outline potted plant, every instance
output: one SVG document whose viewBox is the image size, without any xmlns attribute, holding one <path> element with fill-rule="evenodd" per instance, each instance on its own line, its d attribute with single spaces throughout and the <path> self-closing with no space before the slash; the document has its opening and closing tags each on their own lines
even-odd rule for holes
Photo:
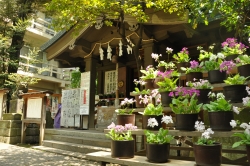
<svg viewBox="0 0 250 166">
<path fill-rule="evenodd" d="M 147 66 L 146 70 L 140 70 L 141 73 L 143 73 L 143 76 L 140 77 L 142 80 L 146 82 L 145 85 L 145 89 L 154 89 L 154 79 L 156 78 L 157 74 L 158 71 L 151 65 Z"/>
<path fill-rule="evenodd" d="M 245 123 L 241 123 L 239 127 L 243 128 L 244 130 L 244 132 L 237 132 L 233 134 L 234 137 L 238 137 L 240 140 L 236 142 L 231 146 L 234 148 L 235 148 L 239 146 L 244 145 L 246 146 L 247 155 L 249 166 L 250 164 L 250 121 L 249 124 Z M 237 125 L 236 121 L 232 120 L 230 124 L 233 128 L 237 126 Z"/>
<path fill-rule="evenodd" d="M 146 138 L 146 156 L 150 162 L 155 162 L 160 163 L 167 162 L 169 157 L 170 143 L 170 142 L 174 137 L 170 135 L 168 135 L 168 130 L 166 129 L 160 128 L 158 132 L 156 133 L 150 132 L 152 131 L 146 130 L 144 131 Z M 162 117 L 162 122 L 167 124 L 172 123 L 173 123 L 172 117 L 170 116 L 166 116 Z M 148 120 L 148 125 L 152 127 L 158 126 L 159 125 L 156 120 L 156 119 L 153 118 Z"/>
<path fill-rule="evenodd" d="M 144 129 L 153 130 L 157 130 L 162 127 L 161 120 L 163 116 L 163 108 L 161 103 L 156 106 L 153 104 L 151 103 L 150 102 L 144 110 L 142 118 L 142 128 Z M 154 118 L 158 125 L 156 126 L 149 126 L 148 124 L 148 120 L 153 118 L 153 120 Z"/>
<path fill-rule="evenodd" d="M 135 125 L 135 114 L 133 114 L 134 109 L 130 108 L 131 105 L 133 108 L 133 103 L 136 101 L 132 98 L 130 99 L 126 98 L 122 101 L 121 102 L 121 107 L 123 108 L 117 109 L 114 111 L 117 112 L 117 124 L 120 125 L 130 124 Z"/>
<path fill-rule="evenodd" d="M 248 77 L 247 81 L 248 80 L 250 79 L 249 75 L 250 77 L 250 57 L 248 55 L 244 54 L 245 55 L 240 55 L 235 59 L 236 61 L 236 63 L 239 75 L 241 76 Z"/>
<path fill-rule="evenodd" d="M 199 113 L 202 106 L 202 103 L 198 104 L 197 102 L 198 102 L 197 96 L 199 96 L 199 90 L 193 89 L 188 89 L 184 87 L 178 87 L 175 92 L 171 92 L 169 95 L 173 97 L 172 102 L 171 104 L 170 102 L 170 106 L 172 110 L 176 115 L 176 129 L 181 130 L 188 130 L 193 131 L 194 129 L 194 124 L 198 119 L 198 113 Z"/>
<path fill-rule="evenodd" d="M 203 50 L 203 47 L 202 46 L 198 46 L 197 49 L 198 50 L 200 51 L 199 58 L 198 57 L 199 61 L 204 61 L 209 60 L 209 58 L 213 55 L 214 55 L 212 51 L 213 51 L 215 44 L 211 44 L 213 45 L 209 46 L 209 50 L 211 50 L 211 52 Z"/>
<path fill-rule="evenodd" d="M 226 60 L 235 60 L 235 58 L 239 57 L 237 56 L 243 54 L 247 51 L 246 50 L 248 47 L 243 44 L 244 43 L 239 42 L 238 43 L 236 38 L 227 38 L 226 41 L 225 41 L 221 44 L 222 48 L 222 51 L 221 52 L 226 56 Z"/>
<path fill-rule="evenodd" d="M 190 65 L 188 62 L 190 61 L 188 48 L 184 47 L 179 53 L 173 55 L 173 57 L 175 60 L 177 64 L 176 64 L 178 71 L 178 72 L 183 73 L 183 70 L 182 72 L 181 67 L 189 67 Z"/>
<path fill-rule="evenodd" d="M 243 100 L 241 99 L 247 96 L 246 90 L 245 92 L 246 87 L 245 83 L 248 77 L 240 76 L 239 74 L 235 74 L 237 75 L 227 77 L 227 79 L 223 81 L 228 85 L 223 87 L 223 94 L 224 94 L 226 99 L 231 101 L 233 103 L 241 102 Z"/>
<path fill-rule="evenodd" d="M 194 60 L 192 61 L 190 61 L 190 67 L 186 68 L 184 67 L 180 68 L 184 71 L 185 71 L 186 75 L 186 81 L 193 81 L 194 78 L 198 79 L 202 79 L 203 77 L 203 73 L 202 73 L 204 70 L 203 63 L 199 64 L 199 62 Z"/>
<path fill-rule="evenodd" d="M 150 94 L 150 89 L 143 89 L 143 85 L 144 86 L 146 82 L 140 79 L 140 80 L 135 79 L 134 82 L 136 86 L 134 91 L 132 92 L 135 97 L 136 103 L 135 101 L 136 107 L 137 108 L 143 108 L 144 106 L 144 104 L 140 102 L 140 101 L 139 97 L 142 96 Z M 138 89 L 140 88 L 143 90 Z M 137 86 L 140 85 L 140 87 Z"/>
<path fill-rule="evenodd" d="M 168 62 L 165 62 L 163 59 L 161 62 L 160 57 L 162 57 L 162 54 L 158 54 L 160 55 L 153 53 L 152 52 L 151 56 L 155 61 L 156 62 L 159 64 L 157 65 L 158 71 L 165 72 L 167 68 L 168 69 L 172 69 L 175 68 L 175 64 L 173 62 L 169 62 L 169 59 Z M 168 55 L 168 57 L 171 52 L 172 54 L 172 51 L 171 50 L 167 50 Z"/>
<path fill-rule="evenodd" d="M 200 91 L 199 96 L 197 96 L 198 99 L 198 103 L 208 103 L 209 101 L 208 95 L 211 91 L 213 87 L 208 80 L 200 79 L 199 80 L 194 78 L 194 82 L 188 81 L 190 82 L 186 82 L 186 86 L 196 89 Z"/>
<path fill-rule="evenodd" d="M 209 93 L 209 98 L 213 99 L 209 102 L 211 103 L 205 104 L 203 106 L 203 110 L 204 110 L 208 111 L 209 122 L 210 126 L 213 130 L 222 131 L 229 131 L 232 129 L 229 123 L 234 117 L 233 112 L 236 109 L 232 109 L 232 103 L 231 105 L 230 101 L 226 100 L 224 95 L 222 94 L 224 93 L 216 93 L 218 94 L 213 93 Z M 237 112 L 236 112 L 234 113 L 239 113 Z"/>
<path fill-rule="evenodd" d="M 211 134 L 214 134 L 214 131 L 210 128 L 205 129 L 204 123 L 202 122 L 197 121 L 196 123 L 195 121 L 195 128 L 198 132 L 199 131 L 203 132 L 201 136 L 198 140 L 198 141 L 193 144 L 194 153 L 195 159 L 195 161 L 197 165 L 206 166 L 210 165 L 213 166 L 219 166 L 221 165 L 222 155 L 221 157 L 222 151 L 222 147 L 221 143 L 217 143 L 211 139 Z"/>
<path fill-rule="evenodd" d="M 163 78 L 162 79 L 161 81 L 157 82 L 159 89 L 158 89 L 161 95 L 161 100 L 162 106 L 169 106 L 169 103 L 170 105 L 172 99 L 169 95 L 170 92 L 175 90 L 177 87 L 177 82 L 179 79 L 179 73 L 175 72 L 177 71 L 170 70 L 168 71 L 162 72 L 158 72 L 158 75 Z"/>
<path fill-rule="evenodd" d="M 134 156 L 134 152 L 135 142 L 131 133 L 131 130 L 133 130 L 137 129 L 137 126 L 133 126 L 132 124 L 127 124 L 124 126 L 120 125 L 116 125 L 112 122 L 108 127 L 110 130 L 108 134 L 105 135 L 110 138 L 111 138 L 111 157 L 116 158 L 133 158 Z"/>
<path fill-rule="evenodd" d="M 226 78 L 226 71 L 228 71 L 227 68 L 220 68 L 220 64 L 224 61 L 225 57 L 222 53 L 217 53 L 219 54 L 212 54 L 208 60 L 204 62 L 202 62 L 204 66 L 205 71 L 208 71 L 208 78 L 209 82 L 213 84 L 216 83 L 223 83 Z"/>
</svg>

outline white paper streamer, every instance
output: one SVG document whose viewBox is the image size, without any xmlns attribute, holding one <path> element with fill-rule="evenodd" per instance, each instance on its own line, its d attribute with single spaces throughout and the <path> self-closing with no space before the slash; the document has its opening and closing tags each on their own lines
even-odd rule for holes
<svg viewBox="0 0 250 166">
<path fill-rule="evenodd" d="M 100 44 L 99 50 L 100 56 L 100 60 L 103 60 L 104 56 L 103 52 L 104 52 L 102 48 L 101 49 L 101 45 Z"/>
<path fill-rule="evenodd" d="M 107 54 L 108 52 L 107 56 L 108 57 L 106 58 L 111 60 L 112 54 L 112 50 L 108 42 Z"/>
<path fill-rule="evenodd" d="M 120 39 L 119 46 L 119 56 L 122 56 L 123 54 L 122 45 L 122 41 Z"/>
</svg>

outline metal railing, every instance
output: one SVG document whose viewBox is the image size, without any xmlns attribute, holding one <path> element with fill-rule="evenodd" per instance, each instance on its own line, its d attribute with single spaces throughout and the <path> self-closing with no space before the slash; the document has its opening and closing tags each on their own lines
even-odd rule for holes
<svg viewBox="0 0 250 166">
<path fill-rule="evenodd" d="M 28 28 L 32 28 L 34 29 L 42 32 L 52 37 L 57 33 L 53 30 L 54 29 L 49 28 L 50 23 L 40 18 L 36 18 L 38 19 L 33 19 L 32 22 L 31 26 Z"/>
<path fill-rule="evenodd" d="M 75 68 L 57 68 L 59 67 L 53 64 L 52 64 L 48 61 L 49 62 L 44 62 L 36 64 L 28 64 L 23 62 L 19 62 L 19 64 L 21 67 L 19 70 L 23 67 L 28 67 L 29 72 L 32 73 L 37 74 L 37 70 L 38 71 L 42 69 L 46 68 L 46 71 L 44 71 L 39 75 L 53 77 L 61 80 L 70 81 L 71 77 L 71 72 L 77 69 Z M 21 55 L 20 54 L 20 58 L 23 59 L 27 60 L 31 58 Z"/>
</svg>

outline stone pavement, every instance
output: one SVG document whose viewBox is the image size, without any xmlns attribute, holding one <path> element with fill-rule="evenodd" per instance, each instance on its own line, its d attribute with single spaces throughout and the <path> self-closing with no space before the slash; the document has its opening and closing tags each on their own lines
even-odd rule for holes
<svg viewBox="0 0 250 166">
<path fill-rule="evenodd" d="M 22 147 L 3 143 L 0 143 L 0 166 L 100 166 L 100 164 L 96 162 L 84 159 L 84 154 L 82 158 L 78 158 L 70 156 L 53 153 L 35 149 Z M 115 166 L 112 164 L 110 164 L 110 166 Z"/>
</svg>

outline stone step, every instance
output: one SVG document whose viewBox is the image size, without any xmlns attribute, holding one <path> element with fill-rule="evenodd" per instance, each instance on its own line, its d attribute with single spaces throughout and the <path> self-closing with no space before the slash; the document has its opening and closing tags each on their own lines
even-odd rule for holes
<svg viewBox="0 0 250 166">
<path fill-rule="evenodd" d="M 45 129 L 45 139 L 47 139 L 46 136 L 55 135 L 61 135 L 74 137 L 91 138 L 106 140 L 109 140 L 109 138 L 105 136 L 106 135 L 102 132 L 94 130 L 78 130 L 70 129 L 72 130 L 66 129 Z M 52 138 L 47 138 L 50 139 Z"/>
<path fill-rule="evenodd" d="M 43 146 L 50 147 L 54 148 L 59 149 L 75 152 L 84 153 L 84 154 L 93 152 L 102 151 L 110 151 L 110 148 L 97 147 L 93 146 L 77 144 L 73 143 L 59 141 L 49 140 L 44 140 L 42 144 Z"/>
<path fill-rule="evenodd" d="M 71 143 L 87 145 L 101 147 L 110 148 L 111 146 L 111 140 L 96 139 L 94 138 L 78 137 L 67 136 L 59 135 L 53 135 L 52 138 L 52 140 L 64 142 L 68 142 Z"/>
</svg>

